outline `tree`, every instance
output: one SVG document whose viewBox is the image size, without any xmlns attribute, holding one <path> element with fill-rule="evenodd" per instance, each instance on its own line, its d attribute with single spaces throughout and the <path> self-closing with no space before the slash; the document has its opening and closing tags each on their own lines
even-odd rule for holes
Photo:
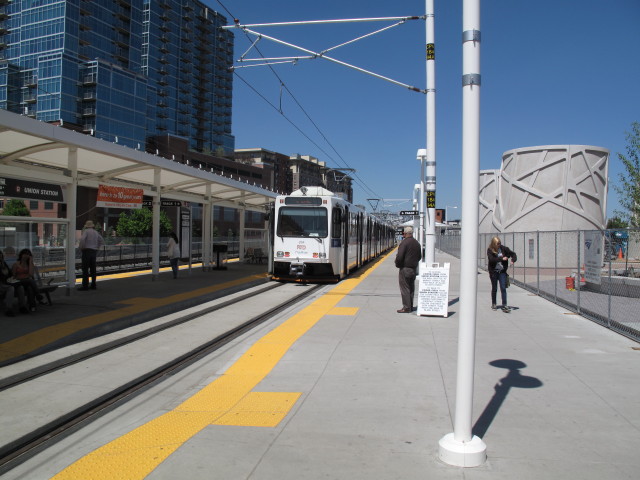
<svg viewBox="0 0 640 480">
<path fill-rule="evenodd" d="M 606 228 L 609 229 L 616 229 L 627 228 L 627 222 L 624 221 L 617 216 L 610 218 L 607 222 Z"/>
<path fill-rule="evenodd" d="M 619 174 L 619 185 L 613 185 L 619 196 L 619 201 L 624 210 L 621 212 L 615 211 L 616 215 L 628 220 L 628 225 L 633 228 L 640 227 L 640 122 L 632 122 L 632 132 L 627 132 L 626 136 L 628 143 L 626 147 L 627 154 L 618 153 L 618 157 L 625 169 L 625 172 Z"/>
<path fill-rule="evenodd" d="M 9 199 L 6 203 L 2 211 L 2 215 L 9 216 L 25 216 L 29 217 L 31 216 L 30 212 L 23 201 L 15 199 Z"/>
<path fill-rule="evenodd" d="M 129 213 L 123 211 L 120 215 L 116 229 L 118 236 L 133 237 L 152 237 L 152 223 L 153 215 L 152 210 L 145 208 L 131 210 Z M 160 210 L 160 236 L 166 236 L 173 230 L 171 222 L 165 212 Z"/>
</svg>

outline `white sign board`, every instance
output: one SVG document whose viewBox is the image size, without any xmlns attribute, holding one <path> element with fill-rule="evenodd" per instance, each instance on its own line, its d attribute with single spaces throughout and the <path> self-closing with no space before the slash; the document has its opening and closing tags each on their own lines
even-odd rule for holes
<svg viewBox="0 0 640 480">
<path fill-rule="evenodd" d="M 448 303 L 449 281 L 450 264 L 445 262 L 441 268 L 440 263 L 434 263 L 429 266 L 425 263 L 421 263 L 419 271 L 419 281 L 418 298 L 417 315 L 421 315 L 448 316 Z"/>
<path fill-rule="evenodd" d="M 589 283 L 600 285 L 601 283 L 601 277 L 603 245 L 603 235 L 597 231 L 588 231 L 584 233 L 584 254 L 585 280 Z"/>
</svg>

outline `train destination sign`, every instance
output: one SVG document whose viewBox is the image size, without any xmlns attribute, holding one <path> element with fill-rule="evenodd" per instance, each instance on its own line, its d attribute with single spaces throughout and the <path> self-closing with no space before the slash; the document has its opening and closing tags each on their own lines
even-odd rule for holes
<svg viewBox="0 0 640 480">
<path fill-rule="evenodd" d="M 41 200 L 55 202 L 64 202 L 64 193 L 61 185 L 36 182 L 3 177 L 0 177 L 0 197 L 21 198 L 35 200 Z"/>
<path fill-rule="evenodd" d="M 400 215 L 403 216 L 415 216 L 419 215 L 419 211 L 400 211 Z"/>
<path fill-rule="evenodd" d="M 302 197 L 287 197 L 283 200 L 285 205 L 301 205 L 314 206 L 318 206 L 322 205 L 322 198 L 318 197 L 308 197 L 304 196 Z"/>
</svg>

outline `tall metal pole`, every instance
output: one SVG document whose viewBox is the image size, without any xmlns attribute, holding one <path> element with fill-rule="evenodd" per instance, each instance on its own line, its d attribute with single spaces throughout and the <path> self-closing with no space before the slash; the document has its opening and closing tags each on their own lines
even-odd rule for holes
<svg viewBox="0 0 640 480">
<path fill-rule="evenodd" d="M 426 197 L 426 186 L 425 182 L 426 170 L 427 149 L 419 149 L 417 153 L 417 158 L 420 162 L 421 166 L 420 175 L 419 206 L 419 235 L 418 240 L 420 243 L 423 255 L 423 261 L 426 261 L 426 236 L 427 214 L 425 201 Z"/>
<path fill-rule="evenodd" d="M 426 142 L 427 150 L 425 183 L 426 189 L 425 234 L 425 260 L 428 266 L 435 261 L 435 243 L 436 173 L 435 98 L 435 63 L 434 0 L 426 0 L 425 6 L 426 12 L 426 108 Z"/>
<path fill-rule="evenodd" d="M 460 262 L 460 313 L 458 343 L 458 356 L 454 432 L 446 435 L 439 441 L 439 458 L 444 462 L 455 466 L 472 467 L 483 464 L 486 459 L 486 446 L 480 438 L 472 435 L 472 418 L 475 348 L 477 291 L 477 254 L 479 229 L 478 224 L 479 175 L 480 77 L 480 0 L 463 0 L 463 70 L 462 85 L 463 89 L 462 152 L 463 173 L 462 182 L 462 239 Z"/>
</svg>

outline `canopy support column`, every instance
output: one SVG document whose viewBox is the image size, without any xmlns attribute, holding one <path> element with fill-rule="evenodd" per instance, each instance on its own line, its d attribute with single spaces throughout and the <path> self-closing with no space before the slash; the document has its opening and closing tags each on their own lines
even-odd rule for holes
<svg viewBox="0 0 640 480">
<path fill-rule="evenodd" d="M 68 229 L 66 243 L 66 264 L 67 284 L 66 295 L 70 295 L 75 286 L 76 272 L 76 231 L 77 225 L 76 221 L 77 209 L 78 168 L 78 156 L 76 147 L 70 147 L 68 150 L 68 167 L 70 178 L 70 182 L 67 189 L 67 211 Z"/>
<path fill-rule="evenodd" d="M 245 220 L 246 210 L 244 202 L 245 194 L 246 193 L 242 192 L 242 198 L 241 203 L 239 209 L 239 262 L 244 262 L 245 242 Z"/>
<path fill-rule="evenodd" d="M 160 220 L 161 198 L 161 168 L 154 168 L 154 187 L 152 188 L 154 192 L 152 203 L 152 281 L 156 280 L 159 274 L 160 244 Z"/>
<path fill-rule="evenodd" d="M 202 267 L 203 271 L 209 271 L 211 266 L 212 244 L 213 223 L 211 193 L 211 186 L 207 184 L 203 205 L 202 228 Z"/>
</svg>

